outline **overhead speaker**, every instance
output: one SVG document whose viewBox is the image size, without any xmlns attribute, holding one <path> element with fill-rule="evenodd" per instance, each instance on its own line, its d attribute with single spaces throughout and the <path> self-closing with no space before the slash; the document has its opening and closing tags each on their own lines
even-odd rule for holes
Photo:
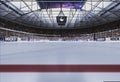
<svg viewBox="0 0 120 82">
<path fill-rule="evenodd" d="M 56 17 L 58 25 L 63 26 L 65 26 L 67 20 L 67 16 L 58 16 Z"/>
</svg>

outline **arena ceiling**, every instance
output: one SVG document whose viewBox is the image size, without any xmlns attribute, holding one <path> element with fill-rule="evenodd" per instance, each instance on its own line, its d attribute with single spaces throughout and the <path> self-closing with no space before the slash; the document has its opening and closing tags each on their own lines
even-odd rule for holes
<svg viewBox="0 0 120 82">
<path fill-rule="evenodd" d="M 17 23 L 32 27 L 38 28 L 59 29 L 70 29 L 87 28 L 92 27 L 119 20 L 120 18 L 120 1 L 118 0 L 50 0 L 52 1 L 48 0 L 0 0 L 0 18 L 11 21 Z M 55 20 L 57 19 L 56 17 L 60 15 L 62 15 L 67 17 L 65 25 L 58 25 L 57 21 Z"/>
</svg>

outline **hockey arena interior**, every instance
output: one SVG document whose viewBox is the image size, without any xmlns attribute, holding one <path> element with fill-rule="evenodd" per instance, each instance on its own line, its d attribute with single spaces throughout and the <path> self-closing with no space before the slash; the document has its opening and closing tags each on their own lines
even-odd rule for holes
<svg viewBox="0 0 120 82">
<path fill-rule="evenodd" d="M 0 41 L 35 41 L 46 40 L 59 41 L 57 40 L 66 41 L 77 41 L 81 40 L 88 41 L 104 41 L 108 40 L 115 41 L 119 41 L 120 37 L 120 29 L 119 31 L 120 23 L 120 8 L 119 1 L 115 0 L 107 0 L 103 1 L 99 0 L 97 1 L 81 0 L 83 1 L 75 0 L 71 0 L 71 3 L 67 0 L 62 2 L 55 1 L 55 2 L 46 1 L 42 2 L 41 0 L 26 1 L 18 0 L 19 1 L 13 0 L 4 0 L 0 1 Z M 56 6 L 51 6 L 54 4 L 58 5 L 58 7 Z M 62 18 L 63 16 L 63 21 L 58 21 Z"/>
<path fill-rule="evenodd" d="M 120 82 L 120 0 L 0 0 L 0 82 L 58 82 Z"/>
</svg>

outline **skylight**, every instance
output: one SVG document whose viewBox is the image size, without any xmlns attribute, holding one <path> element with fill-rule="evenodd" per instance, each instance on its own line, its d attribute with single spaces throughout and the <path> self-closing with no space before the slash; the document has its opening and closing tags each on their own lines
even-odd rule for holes
<svg viewBox="0 0 120 82">
<path fill-rule="evenodd" d="M 84 5 L 82 9 L 87 11 L 91 11 L 95 13 L 96 15 L 98 13 L 103 9 L 110 5 L 112 2 L 101 1 L 97 2 L 99 1 L 94 2 L 96 1 L 93 2 L 87 1 L 85 5 Z"/>
<path fill-rule="evenodd" d="M 16 5 L 16 7 L 24 12 L 36 11 L 36 10 L 40 9 L 40 8 L 37 3 L 36 0 L 31 0 L 33 1 L 11 1 L 10 3 L 14 4 L 15 7 Z"/>
</svg>

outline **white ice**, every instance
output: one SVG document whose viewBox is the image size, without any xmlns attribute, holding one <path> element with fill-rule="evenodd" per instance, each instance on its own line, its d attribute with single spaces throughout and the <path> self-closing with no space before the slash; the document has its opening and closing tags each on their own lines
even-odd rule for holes
<svg viewBox="0 0 120 82">
<path fill-rule="evenodd" d="M 0 43 L 0 59 L 1 64 L 120 64 L 120 42 L 5 42 L 3 43 L 4 42 Z"/>
<path fill-rule="evenodd" d="M 0 63 L 3 64 L 120 64 L 120 42 L 1 42 L 0 45 Z M 0 73 L 0 82 L 94 82 L 113 81 L 120 81 L 120 74 L 119 72 L 111 73 L 83 73 L 77 72 L 79 73 Z"/>
</svg>

